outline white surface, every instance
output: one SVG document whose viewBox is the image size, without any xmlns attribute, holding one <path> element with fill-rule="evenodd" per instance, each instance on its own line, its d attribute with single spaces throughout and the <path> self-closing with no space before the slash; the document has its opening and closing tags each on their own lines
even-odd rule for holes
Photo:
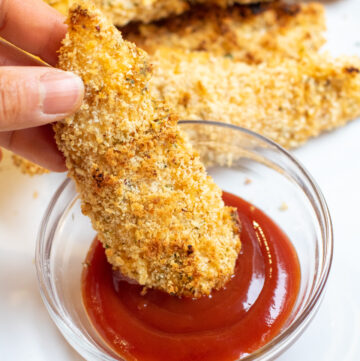
<svg viewBox="0 0 360 361">
<path fill-rule="evenodd" d="M 284 361 L 360 361 L 360 234 L 359 230 L 360 184 L 360 119 L 343 128 L 310 141 L 300 149 L 294 151 L 295 156 L 301 161 L 314 177 L 320 186 L 328 203 L 333 220 L 335 236 L 335 250 L 333 266 L 324 300 L 317 316 L 303 335 L 279 360 Z M 40 297 L 37 285 L 34 261 L 35 241 L 41 218 L 52 195 L 65 176 L 54 174 L 31 178 L 21 175 L 6 158 L 0 165 L 0 361 L 25 360 L 47 361 L 82 360 L 68 345 L 50 319 Z M 360 0 L 327 1 L 329 50 L 334 53 L 360 54 Z M 38 192 L 38 197 L 34 196 L 34 192 Z"/>
</svg>

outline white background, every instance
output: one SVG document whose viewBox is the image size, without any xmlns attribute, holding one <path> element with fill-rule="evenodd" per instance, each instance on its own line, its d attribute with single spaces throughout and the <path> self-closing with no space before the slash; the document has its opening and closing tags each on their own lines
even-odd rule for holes
<svg viewBox="0 0 360 361">
<path fill-rule="evenodd" d="M 328 203 L 333 220 L 335 236 L 335 250 L 333 266 L 325 297 L 319 312 L 310 326 L 296 343 L 280 357 L 280 361 L 354 361 L 360 360 L 360 162 L 360 118 L 342 128 L 313 140 L 293 152 L 315 178 L 323 192 Z M 0 361 L 25 360 L 47 361 L 82 360 L 68 345 L 50 319 L 40 297 L 37 284 L 34 261 L 35 240 L 41 219 L 49 200 L 65 176 L 58 174 L 52 174 L 30 178 L 19 173 L 7 158 L 0 165 Z M 334 54 L 356 54 L 360 56 L 360 0 L 335 0 L 323 2 L 327 8 L 328 31 L 327 35 L 329 42 L 327 47 Z"/>
</svg>

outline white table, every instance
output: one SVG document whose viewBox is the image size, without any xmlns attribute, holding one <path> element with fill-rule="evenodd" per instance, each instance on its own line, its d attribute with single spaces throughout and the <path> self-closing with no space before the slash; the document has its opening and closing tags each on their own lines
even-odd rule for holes
<svg viewBox="0 0 360 361">
<path fill-rule="evenodd" d="M 284 354 L 280 357 L 280 361 L 360 361 L 360 178 L 360 118 L 343 128 L 310 141 L 301 148 L 293 152 L 315 178 L 323 192 L 328 203 L 333 220 L 335 236 L 335 250 L 333 266 L 323 304 L 314 320 L 299 340 Z M 0 361 L 20 360 L 33 361 L 44 361 L 83 360 L 68 345 L 50 319 L 40 297 L 37 284 L 34 261 L 35 240 L 41 219 L 50 198 L 65 176 L 58 174 L 50 174 L 32 178 L 20 174 L 7 157 L 0 165 Z M 360 0 L 327 0 L 327 9 L 329 49 L 335 54 L 356 54 L 360 56 Z"/>
</svg>

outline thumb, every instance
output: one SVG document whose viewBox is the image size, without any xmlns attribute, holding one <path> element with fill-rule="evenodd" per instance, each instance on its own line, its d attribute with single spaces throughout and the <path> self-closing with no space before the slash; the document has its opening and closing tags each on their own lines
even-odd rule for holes
<svg viewBox="0 0 360 361">
<path fill-rule="evenodd" d="M 79 77 L 71 73 L 47 67 L 19 67 L 5 66 L 0 68 L 0 131 L 14 130 L 38 126 L 59 120 L 73 113 L 80 107 L 83 95 L 83 83 Z"/>
</svg>

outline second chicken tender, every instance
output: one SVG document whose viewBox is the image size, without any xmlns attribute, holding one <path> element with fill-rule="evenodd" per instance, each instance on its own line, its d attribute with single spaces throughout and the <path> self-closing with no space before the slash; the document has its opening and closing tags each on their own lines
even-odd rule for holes
<svg viewBox="0 0 360 361">
<path fill-rule="evenodd" d="M 24 174 L 32 176 L 37 175 L 41 175 L 49 172 L 50 171 L 46 169 L 36 164 L 35 164 L 28 160 L 18 155 L 14 154 L 12 156 L 13 164 L 20 169 L 20 171 Z"/>
<path fill-rule="evenodd" d="M 176 14 L 180 14 L 188 10 L 195 3 L 204 3 L 215 4 L 222 7 L 230 6 L 235 3 L 246 4 L 263 2 L 264 1 L 272 1 L 270 0 L 92 0 L 108 17 L 115 25 L 122 26 L 135 21 L 147 23 Z M 76 2 L 76 0 L 44 0 L 49 4 L 61 12 L 66 14 L 72 3 Z"/>
<path fill-rule="evenodd" d="M 217 57 L 205 52 L 196 52 L 176 51 L 172 48 L 162 48 L 154 56 L 154 74 L 150 82 L 150 88 L 154 96 L 164 99 L 179 114 L 181 119 L 192 120 L 209 120 L 220 121 L 240 126 L 259 133 L 277 142 L 287 148 L 298 146 L 310 138 L 344 124 L 360 115 L 360 59 L 356 57 L 335 59 L 326 54 L 308 54 L 300 61 L 285 59 L 278 64 L 268 65 L 250 65 L 222 57 Z"/>
<path fill-rule="evenodd" d="M 150 67 L 147 55 L 133 44 L 123 40 L 120 33 L 99 10 L 84 1 L 70 9 L 68 20 L 68 33 L 60 51 L 59 68 L 77 73 L 85 83 L 85 98 L 81 109 L 73 116 L 55 125 L 56 139 L 60 149 L 64 152 L 69 173 L 75 181 L 82 200 L 82 211 L 91 218 L 93 226 L 105 248 L 108 261 L 124 275 L 138 281 L 141 285 L 157 288 L 172 294 L 199 297 L 223 286 L 232 275 L 240 246 L 237 217 L 233 208 L 223 206 L 221 190 L 207 174 L 198 156 L 177 126 L 177 116 L 172 115 L 170 110 L 150 96 L 148 89 Z"/>
<path fill-rule="evenodd" d="M 166 19 L 150 24 L 131 24 L 121 29 L 125 38 L 145 50 L 150 54 L 154 54 L 160 47 L 169 47 L 175 50 L 202 51 L 252 64 L 278 61 L 284 58 L 301 59 L 306 52 L 319 50 L 325 41 L 324 35 L 325 25 L 324 7 L 319 3 L 297 4 L 290 5 L 283 2 L 268 3 L 249 6 L 235 6 L 225 9 L 221 9 L 215 6 L 196 6 L 184 14 Z"/>
</svg>

